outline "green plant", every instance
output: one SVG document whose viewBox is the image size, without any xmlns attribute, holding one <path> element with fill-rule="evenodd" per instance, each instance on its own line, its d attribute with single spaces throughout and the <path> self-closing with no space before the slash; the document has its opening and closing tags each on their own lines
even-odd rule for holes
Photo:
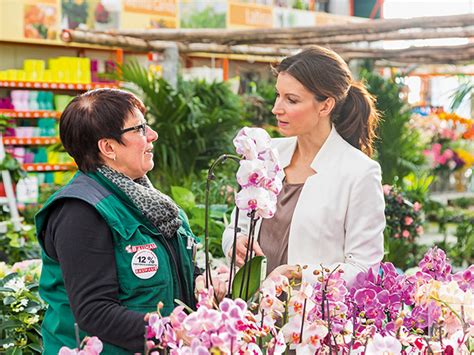
<svg viewBox="0 0 474 355">
<path fill-rule="evenodd" d="M 421 204 L 417 202 L 411 203 L 406 197 L 406 193 L 402 191 L 399 187 L 394 186 L 384 185 L 386 227 L 384 231 L 384 240 L 385 254 L 384 261 L 392 262 L 395 266 L 405 270 L 416 265 L 419 256 L 416 241 L 423 231 L 422 224 L 422 217 Z"/>
<path fill-rule="evenodd" d="M 183 187 L 175 186 L 171 186 L 171 196 L 176 202 L 186 213 L 189 219 L 191 229 L 195 235 L 199 237 L 202 243 L 204 242 L 205 224 L 205 206 L 201 204 L 196 204 L 195 196 L 191 191 Z M 224 204 L 211 204 L 209 211 L 209 250 L 213 257 L 223 257 L 221 242 L 222 234 L 225 228 L 226 214 L 228 210 L 228 206 Z"/>
<path fill-rule="evenodd" d="M 214 8 L 214 7 L 209 5 L 201 11 L 193 11 L 190 17 L 181 15 L 181 28 L 226 28 L 226 13 L 218 13 Z"/>
<path fill-rule="evenodd" d="M 172 88 L 165 80 L 155 77 L 135 61 L 122 67 L 123 79 L 135 84 L 130 90 L 135 92 L 144 102 L 147 108 L 147 118 L 150 126 L 157 131 L 160 137 L 154 148 L 155 156 L 155 168 L 150 175 L 153 182 L 164 191 L 169 191 L 169 186 L 173 185 L 190 186 L 192 182 L 201 172 L 209 167 L 210 160 L 224 153 L 233 151 L 231 144 L 232 138 L 238 128 L 242 126 L 243 107 L 240 97 L 232 93 L 229 87 L 224 83 L 207 83 L 200 81 L 186 82 L 179 79 L 177 89 Z"/>
<path fill-rule="evenodd" d="M 0 353 L 8 355 L 35 354 L 42 352 L 42 345 L 40 325 L 46 309 L 46 305 L 39 296 L 37 278 L 33 278 L 28 281 L 27 275 L 21 275 L 19 270 L 19 273 L 14 272 L 9 274 L 0 280 Z"/>
<path fill-rule="evenodd" d="M 1 133 L 5 132 L 6 128 L 13 127 L 15 126 L 14 122 L 13 124 L 11 118 L 8 117 L 4 115 L 0 115 L 0 131 Z"/>
<path fill-rule="evenodd" d="M 12 223 L 10 221 L 7 226 L 7 232 L 3 234 L 0 234 L 0 260 L 3 260 L 11 264 L 27 259 L 35 259 L 40 257 L 40 248 L 36 238 L 35 228 L 31 225 L 24 225 L 20 231 L 14 231 Z"/>
<path fill-rule="evenodd" d="M 448 203 L 449 206 L 458 207 L 464 209 L 466 209 L 470 207 L 470 206 L 474 206 L 474 197 L 460 197 L 460 198 L 449 200 Z"/>
<path fill-rule="evenodd" d="M 464 76 L 462 76 L 462 81 L 455 92 L 453 93 L 451 97 L 452 101 L 450 107 L 450 109 L 454 111 L 455 110 L 460 107 L 463 101 L 473 95 L 474 91 L 474 83 L 471 79 Z"/>
<path fill-rule="evenodd" d="M 419 201 L 423 206 L 428 199 L 430 191 L 429 192 L 430 185 L 434 182 L 435 177 L 426 172 L 416 173 L 412 172 L 407 175 L 403 178 L 403 182 L 404 190 L 408 199 L 412 201 Z"/>
<path fill-rule="evenodd" d="M 8 170 L 10 172 L 12 180 L 17 183 L 20 178 L 26 177 L 26 173 L 22 167 L 19 161 L 13 157 L 9 153 L 5 152 L 5 156 L 3 160 L 1 161 L 0 162 L 0 171 L 4 170 Z"/>
<path fill-rule="evenodd" d="M 401 185 L 403 177 L 411 173 L 417 172 L 424 161 L 423 151 L 424 147 L 420 143 L 420 138 L 418 132 L 409 128 L 408 124 L 411 114 L 407 105 L 400 97 L 401 87 L 392 79 L 385 79 L 371 71 L 364 69 L 361 72 L 361 78 L 365 80 L 370 93 L 376 97 L 376 107 L 383 117 L 377 132 L 378 138 L 375 143 L 376 157 L 382 168 L 382 178 L 384 183 L 393 184 L 397 182 Z"/>
<path fill-rule="evenodd" d="M 251 82 L 248 86 L 252 89 L 244 95 L 246 118 L 255 126 L 263 127 L 267 125 L 271 125 L 275 123 L 275 117 L 271 111 L 273 107 L 275 99 L 275 80 L 263 81 Z"/>
<path fill-rule="evenodd" d="M 471 221 L 465 220 L 457 225 L 456 231 L 455 235 L 457 240 L 455 244 L 447 248 L 449 256 L 454 264 L 466 267 L 474 263 L 474 225 Z"/>
<path fill-rule="evenodd" d="M 62 11 L 65 16 L 67 16 L 69 24 L 69 28 L 74 29 L 80 24 L 86 22 L 88 14 L 88 1 L 84 0 L 62 0 Z"/>
</svg>

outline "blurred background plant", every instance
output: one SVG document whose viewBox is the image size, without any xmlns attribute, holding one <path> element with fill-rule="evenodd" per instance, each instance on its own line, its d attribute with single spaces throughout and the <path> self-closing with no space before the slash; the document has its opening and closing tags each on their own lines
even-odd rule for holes
<svg viewBox="0 0 474 355">
<path fill-rule="evenodd" d="M 177 185 L 190 187 L 192 182 L 201 172 L 209 167 L 209 162 L 224 153 L 233 151 L 231 140 L 239 128 L 247 123 L 243 120 L 244 108 L 241 98 L 232 92 L 226 83 L 207 83 L 203 81 L 197 81 L 187 82 L 179 79 L 177 89 L 173 89 L 165 80 L 154 76 L 135 61 L 122 67 L 123 79 L 135 85 L 129 88 L 142 98 L 147 108 L 147 117 L 149 125 L 159 133 L 160 137 L 155 146 L 155 169 L 150 173 L 150 177 L 157 186 L 165 191 L 169 191 L 171 185 Z"/>
<path fill-rule="evenodd" d="M 398 186 L 383 185 L 386 208 L 385 206 L 386 226 L 384 233 L 385 254 L 384 261 L 391 262 L 400 269 L 405 270 L 414 266 L 419 258 L 419 252 L 417 242 L 420 235 L 423 234 L 423 222 L 422 207 L 421 203 L 417 201 L 411 202 L 407 199 L 406 195 Z"/>
<path fill-rule="evenodd" d="M 25 260 L 39 258 L 41 253 L 39 245 L 36 238 L 36 233 L 34 225 L 25 224 L 20 231 L 15 231 L 11 222 L 2 222 L 6 224 L 7 229 L 6 232 L 0 233 L 0 260 L 11 264 Z"/>
<path fill-rule="evenodd" d="M 375 159 L 380 163 L 382 170 L 382 179 L 384 184 L 403 184 L 403 178 L 411 173 L 416 173 L 424 163 L 423 146 L 420 142 L 420 137 L 418 131 L 409 128 L 409 123 L 411 116 L 410 109 L 406 102 L 401 98 L 401 86 L 393 79 L 387 79 L 380 76 L 374 72 L 366 68 L 361 70 L 360 76 L 362 80 L 366 82 L 368 91 L 376 97 L 376 108 L 380 113 L 382 118 L 377 133 L 377 139 L 375 143 Z"/>
</svg>

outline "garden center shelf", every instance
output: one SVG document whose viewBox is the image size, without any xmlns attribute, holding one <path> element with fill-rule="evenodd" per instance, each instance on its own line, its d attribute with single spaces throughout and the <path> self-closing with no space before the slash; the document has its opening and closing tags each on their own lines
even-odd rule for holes
<svg viewBox="0 0 474 355">
<path fill-rule="evenodd" d="M 58 118 L 60 117 L 62 112 L 58 111 L 44 110 L 35 110 L 37 111 L 29 110 L 24 110 L 4 109 L 0 109 L 0 115 L 11 118 Z"/>
<path fill-rule="evenodd" d="M 28 172 L 39 172 L 58 171 L 62 171 L 77 170 L 77 165 L 74 163 L 60 163 L 56 164 L 40 163 L 25 163 L 27 164 L 22 164 L 23 169 Z"/>
<path fill-rule="evenodd" d="M 64 90 L 89 90 L 101 88 L 116 88 L 120 86 L 116 83 L 89 83 L 85 84 L 79 83 L 62 83 L 40 82 L 16 81 L 4 81 L 0 81 L 0 88 L 38 89 Z"/>
<path fill-rule="evenodd" d="M 56 137 L 8 137 L 3 137 L 3 144 L 6 145 L 46 145 L 55 144 L 60 142 L 60 138 Z"/>
</svg>

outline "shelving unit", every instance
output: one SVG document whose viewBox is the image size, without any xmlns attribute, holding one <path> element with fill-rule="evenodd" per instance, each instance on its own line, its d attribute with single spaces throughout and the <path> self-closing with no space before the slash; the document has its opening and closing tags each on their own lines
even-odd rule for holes
<svg viewBox="0 0 474 355">
<path fill-rule="evenodd" d="M 77 170 L 77 165 L 73 163 L 60 163 L 56 164 L 40 163 L 28 163 L 26 164 L 22 164 L 23 167 L 25 171 L 30 172 L 42 172 L 65 171 Z"/>
<path fill-rule="evenodd" d="M 7 88 L 30 89 L 39 89 L 62 90 L 73 90 L 82 91 L 95 89 L 102 88 L 118 88 L 120 85 L 117 83 L 87 83 L 83 84 L 79 83 L 62 83 L 40 82 L 18 81 L 6 81 L 2 80 L 4 81 L 0 81 L 0 88 Z"/>
<path fill-rule="evenodd" d="M 31 137 L 27 138 L 21 137 L 3 137 L 3 144 L 6 145 L 45 145 L 56 144 L 60 142 L 60 139 L 57 137 Z"/>
<path fill-rule="evenodd" d="M 58 111 L 54 111 L 40 110 L 36 111 L 30 110 L 18 110 L 4 109 L 0 109 L 0 115 L 2 115 L 11 118 L 58 118 L 60 117 L 62 112 Z"/>
</svg>

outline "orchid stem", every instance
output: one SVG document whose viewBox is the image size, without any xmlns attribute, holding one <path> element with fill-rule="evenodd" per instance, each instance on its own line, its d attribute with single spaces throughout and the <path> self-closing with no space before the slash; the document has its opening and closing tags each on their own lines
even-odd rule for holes
<svg viewBox="0 0 474 355">
<path fill-rule="evenodd" d="M 80 338 L 79 332 L 79 328 L 77 323 L 74 323 L 74 328 L 76 341 L 77 349 L 80 350 L 81 343 Z"/>
<path fill-rule="evenodd" d="M 303 308 L 302 318 L 300 334 L 300 343 L 304 342 L 303 341 L 303 335 L 304 327 L 306 308 L 307 304 L 307 300 L 305 297 Z"/>
<path fill-rule="evenodd" d="M 224 154 L 217 158 L 208 170 L 208 174 L 206 183 L 205 204 L 205 264 L 206 284 L 206 288 L 209 288 L 209 284 L 213 285 L 212 284 L 210 265 L 209 250 L 209 205 L 210 185 L 210 181 L 215 179 L 213 172 L 218 163 L 224 163 L 228 158 L 236 162 L 240 162 L 240 158 L 234 155 Z"/>
</svg>

